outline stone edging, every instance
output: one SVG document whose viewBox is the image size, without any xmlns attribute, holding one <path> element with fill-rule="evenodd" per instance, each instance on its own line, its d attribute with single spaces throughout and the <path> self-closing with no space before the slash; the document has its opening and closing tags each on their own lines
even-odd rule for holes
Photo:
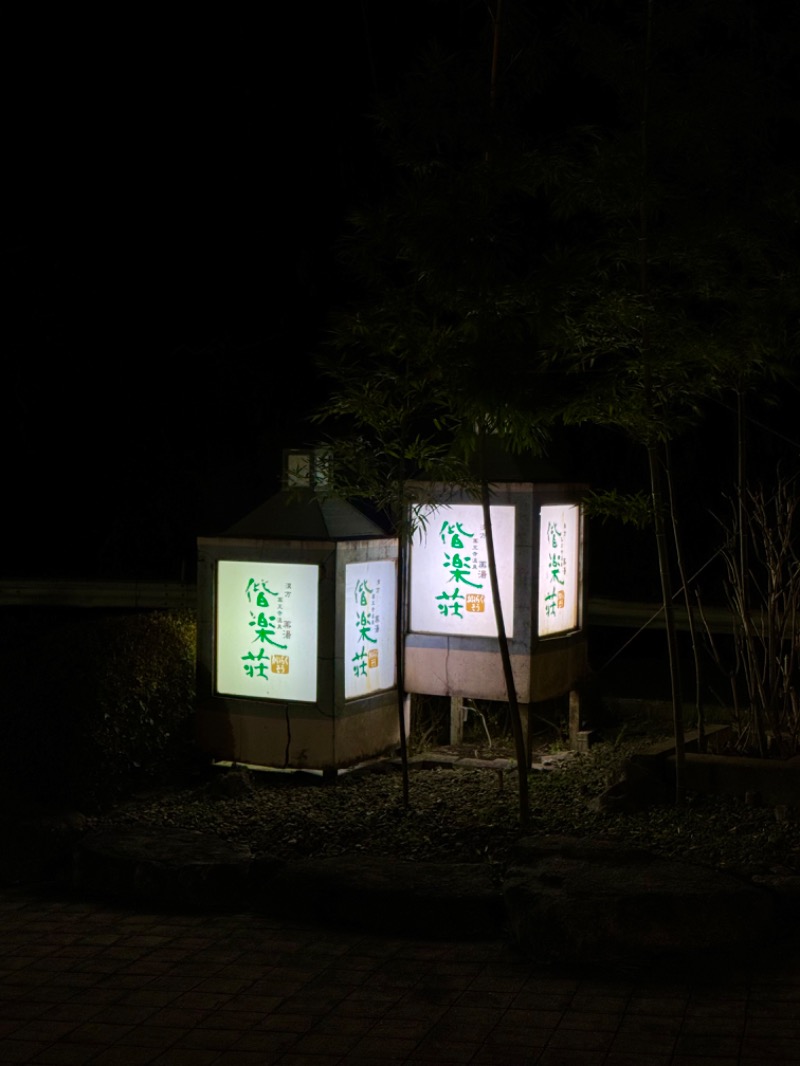
<svg viewBox="0 0 800 1066">
<path fill-rule="evenodd" d="M 731 875 L 603 842 L 555 837 L 520 840 L 503 878 L 488 864 L 413 863 L 385 858 L 347 856 L 285 862 L 269 857 L 254 857 L 246 847 L 229 845 L 215 837 L 178 830 L 147 831 L 139 828 L 87 835 L 74 850 L 73 883 L 78 892 L 144 907 L 265 909 L 294 919 L 353 928 L 372 933 L 438 939 L 477 939 L 510 934 L 522 952 L 543 961 L 574 959 L 588 961 L 701 951 L 707 954 L 753 950 L 797 927 L 800 877 L 769 879 L 750 886 Z"/>
</svg>

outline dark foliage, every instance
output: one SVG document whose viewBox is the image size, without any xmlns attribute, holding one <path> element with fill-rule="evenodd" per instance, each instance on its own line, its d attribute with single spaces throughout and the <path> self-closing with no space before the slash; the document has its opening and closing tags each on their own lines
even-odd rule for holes
<svg viewBox="0 0 800 1066">
<path fill-rule="evenodd" d="M 195 648 L 195 621 L 188 611 L 94 616 L 79 621 L 58 619 L 43 638 L 39 625 L 2 656 L 5 696 L 1 710 L 6 768 L 3 787 L 9 801 L 97 810 L 167 772 L 175 773 L 178 762 L 188 755 L 190 718 L 194 694 Z"/>
</svg>

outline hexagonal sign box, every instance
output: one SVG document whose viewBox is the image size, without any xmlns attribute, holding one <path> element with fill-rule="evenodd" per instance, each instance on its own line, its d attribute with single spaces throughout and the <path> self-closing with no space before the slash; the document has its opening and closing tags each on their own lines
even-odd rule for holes
<svg viewBox="0 0 800 1066">
<path fill-rule="evenodd" d="M 582 486 L 568 483 L 492 482 L 490 511 L 500 596 L 518 700 L 523 704 L 539 702 L 573 691 L 587 671 L 587 652 L 584 626 Z M 468 492 L 426 485 L 423 498 L 441 501 L 418 509 L 421 519 L 410 550 L 410 590 L 409 629 L 405 641 L 405 681 L 408 692 L 505 701 L 507 694 L 498 648 L 497 631 L 488 567 L 483 509 Z"/>
<path fill-rule="evenodd" d="M 396 612 L 398 543 L 351 505 L 315 490 L 314 453 L 294 451 L 285 454 L 285 488 L 219 537 L 198 538 L 198 672 L 197 727 L 199 745 L 217 760 L 280 768 L 335 771 L 394 749 L 399 741 L 396 686 Z"/>
</svg>

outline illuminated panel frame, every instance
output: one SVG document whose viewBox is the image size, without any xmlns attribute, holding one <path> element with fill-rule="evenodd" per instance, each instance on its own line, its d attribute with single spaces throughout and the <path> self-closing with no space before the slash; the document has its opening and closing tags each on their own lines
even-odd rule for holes
<svg viewBox="0 0 800 1066">
<path fill-rule="evenodd" d="M 538 633 L 541 638 L 577 630 L 580 624 L 580 601 L 582 577 L 580 567 L 581 541 L 581 510 L 578 504 L 542 505 L 540 516 L 538 603 Z"/>
<path fill-rule="evenodd" d="M 414 538 L 411 549 L 410 588 L 410 632 L 465 637 L 497 637 L 497 632 L 489 576 L 482 506 L 472 504 L 453 504 L 420 508 L 421 525 Z M 509 639 L 514 635 L 515 512 L 514 505 L 497 505 L 490 508 L 493 539 L 498 570 L 498 581 L 505 628 Z"/>
<path fill-rule="evenodd" d="M 315 702 L 317 695 L 319 566 L 309 564 L 279 563 L 220 560 L 217 565 L 216 628 L 216 692 L 221 695 L 292 701 Z"/>
<path fill-rule="evenodd" d="M 345 565 L 344 699 L 355 699 L 393 688 L 396 684 L 396 615 L 397 569 L 395 560 L 376 560 L 349 563 Z"/>
</svg>

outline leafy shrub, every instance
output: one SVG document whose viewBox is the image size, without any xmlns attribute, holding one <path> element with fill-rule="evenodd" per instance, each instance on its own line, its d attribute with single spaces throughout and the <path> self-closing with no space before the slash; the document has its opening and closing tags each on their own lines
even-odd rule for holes
<svg viewBox="0 0 800 1066">
<path fill-rule="evenodd" d="M 46 624 L 46 637 L 32 635 L 5 664 L 7 695 L 3 709 L 3 724 L 14 794 L 48 803 L 69 803 L 85 809 L 99 809 L 170 768 L 189 748 L 195 672 L 195 622 L 190 612 L 152 612 L 84 617 L 76 621 L 72 614 L 63 625 L 57 616 Z"/>
</svg>

